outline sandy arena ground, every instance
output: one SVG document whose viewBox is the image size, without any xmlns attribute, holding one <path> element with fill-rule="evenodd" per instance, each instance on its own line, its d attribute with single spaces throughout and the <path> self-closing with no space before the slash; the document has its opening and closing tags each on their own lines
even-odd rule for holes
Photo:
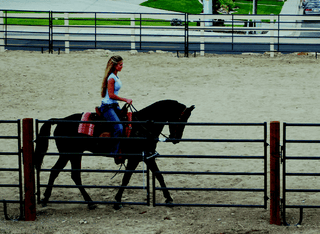
<svg viewBox="0 0 320 234">
<path fill-rule="evenodd" d="M 319 85 L 320 61 L 312 55 L 278 55 L 271 59 L 269 55 L 208 55 L 204 57 L 177 58 L 176 54 L 168 53 L 140 53 L 118 52 L 124 59 L 124 68 L 119 75 L 124 85 L 120 95 L 133 99 L 134 107 L 141 109 L 161 99 L 173 99 L 190 106 L 197 106 L 189 120 L 193 122 L 268 123 L 272 121 L 313 123 L 319 123 Z M 269 201 L 268 209 L 254 208 L 153 207 L 128 205 L 116 212 L 111 205 L 98 205 L 97 210 L 88 210 L 85 204 L 50 204 L 44 208 L 37 206 L 37 220 L 33 222 L 15 221 L 4 220 L 2 203 L 0 206 L 0 233 L 214 233 L 319 233 L 320 229 L 319 215 L 320 211 L 315 209 L 306 209 L 302 226 L 277 226 L 269 224 Z M 0 86 L 1 100 L 0 111 L 2 120 L 12 120 L 30 118 L 45 120 L 53 117 L 58 118 L 85 111 L 94 111 L 94 107 L 100 104 L 100 87 L 105 66 L 109 57 L 115 53 L 109 51 L 97 50 L 66 54 L 12 51 L 0 52 Z M 263 172 L 263 160 L 157 159 L 160 169 L 166 171 L 200 171 Z M 176 145 L 169 143 L 159 143 L 157 149 L 160 154 L 228 155 L 263 155 L 263 144 L 217 143 L 188 143 L 184 142 Z M 255 176 L 240 176 L 164 175 L 168 187 L 245 188 L 263 188 L 263 178 Z M 250 192 L 211 192 L 171 191 L 175 203 L 246 204 L 263 204 L 263 194 Z M 218 127 L 188 126 L 185 130 L 184 138 L 263 138 L 262 127 Z M 120 185 L 121 174 L 111 180 L 112 174 L 90 174 L 83 173 L 83 183 L 87 185 Z M 288 195 L 288 204 L 320 205 L 319 193 L 294 193 Z M 92 158 L 84 157 L 82 165 L 87 169 L 118 169 L 111 158 L 96 157 Z M 289 188 L 320 188 L 319 178 L 314 177 L 291 178 L 287 182 Z M 287 163 L 288 172 L 317 172 L 319 161 L 300 161 Z M 319 129 L 294 128 L 287 133 L 290 139 L 319 139 Z M 63 189 L 54 188 L 51 200 L 83 200 L 77 189 Z M 288 154 L 318 156 L 320 147 L 315 144 L 288 148 Z M 112 201 L 117 190 L 87 189 L 93 200 L 104 201 Z M 124 201 L 133 202 L 145 201 L 146 191 L 129 190 L 124 193 Z M 1 188 L 0 199 L 18 199 L 17 189 Z M 0 172 L 0 184 L 16 183 L 16 173 Z M 0 152 L 16 151 L 16 144 L 11 140 L 0 140 Z M 1 156 L 1 167 L 16 167 L 16 156 Z M 298 222 L 299 214 L 297 209 L 287 209 L 287 219 L 292 225 Z M 61 173 L 55 184 L 73 184 L 69 173 Z M 14 134 L 14 128 L 9 125 L 0 124 L 0 135 Z M 45 156 L 43 168 L 50 168 L 55 164 L 56 157 Z M 143 186 L 142 174 L 135 174 L 132 179 L 130 185 Z M 19 215 L 18 205 L 9 204 L 9 215 Z M 41 183 L 47 183 L 48 174 L 42 173 Z M 157 202 L 165 202 L 160 192 L 157 196 Z M 48 151 L 55 152 L 55 146 L 52 141 Z M 139 169 L 144 168 L 140 163 Z"/>
</svg>

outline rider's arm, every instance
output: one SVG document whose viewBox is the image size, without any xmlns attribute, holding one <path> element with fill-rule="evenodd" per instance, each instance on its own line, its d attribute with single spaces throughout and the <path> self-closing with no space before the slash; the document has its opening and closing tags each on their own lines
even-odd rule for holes
<svg viewBox="0 0 320 234">
<path fill-rule="evenodd" d="M 113 78 L 110 78 L 108 81 L 108 90 L 109 98 L 116 100 L 123 101 L 129 104 L 132 104 L 132 99 L 123 98 L 118 96 L 114 93 L 114 89 L 115 81 Z"/>
</svg>

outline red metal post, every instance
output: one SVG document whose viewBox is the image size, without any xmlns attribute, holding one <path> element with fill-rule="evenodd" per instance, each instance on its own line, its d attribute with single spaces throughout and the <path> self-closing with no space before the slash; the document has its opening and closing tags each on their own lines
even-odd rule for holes
<svg viewBox="0 0 320 234">
<path fill-rule="evenodd" d="M 270 122 L 270 224 L 272 224 L 281 225 L 280 210 L 280 122 L 278 121 L 274 121 Z"/>
<path fill-rule="evenodd" d="M 29 118 L 25 118 L 27 119 L 23 119 L 23 157 L 24 173 L 25 207 L 25 221 L 34 221 L 36 218 L 36 212 L 35 189 L 35 175 L 33 163 L 33 119 Z"/>
</svg>

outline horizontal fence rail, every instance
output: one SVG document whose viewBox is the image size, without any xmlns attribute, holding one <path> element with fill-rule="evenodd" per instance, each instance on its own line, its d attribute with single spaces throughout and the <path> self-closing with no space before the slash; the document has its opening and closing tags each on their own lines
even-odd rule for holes
<svg viewBox="0 0 320 234">
<path fill-rule="evenodd" d="M 24 203 L 23 194 L 22 169 L 22 164 L 21 141 L 21 124 L 20 120 L 0 120 L 0 129 L 5 126 L 7 127 L 10 126 L 10 130 L 6 129 L 5 133 L 6 132 L 16 132 L 16 135 L 0 135 L 0 142 L 4 142 L 1 140 L 8 140 L 11 142 L 15 142 L 16 147 L 16 151 L 4 151 L 0 148 L 0 156 L 1 160 L 6 161 L 5 157 L 8 156 L 11 158 L 15 156 L 17 157 L 16 160 L 17 163 L 15 168 L 10 168 L 4 167 L 0 168 L 0 173 L 5 174 L 12 172 L 11 178 L 17 178 L 17 183 L 13 183 L 9 184 L 5 183 L 0 179 L 0 187 L 3 192 L 5 188 L 9 188 L 16 189 L 16 193 L 19 194 L 19 200 L 15 199 L 11 197 L 6 197 L 4 193 L 0 198 L 0 203 L 3 203 L 3 207 L 4 213 L 6 219 L 11 219 L 7 212 L 7 203 L 16 203 L 20 204 L 20 216 L 16 219 L 21 220 L 24 218 L 24 214 L 23 201 Z M 3 167 L 4 163 L 1 164 Z M 2 145 L 6 145 L 5 143 Z M 1 177 L 4 178 L 6 177 Z"/>
<path fill-rule="evenodd" d="M 293 172 L 287 172 L 288 168 L 287 164 L 289 161 L 298 163 L 302 161 L 311 161 L 320 160 L 320 156 L 289 156 L 287 152 L 288 145 L 299 144 L 319 144 L 320 140 L 314 140 L 288 139 L 288 129 L 292 129 L 295 127 L 299 128 L 304 127 L 308 127 L 309 130 L 316 127 L 319 128 L 320 124 L 312 123 L 314 124 L 308 123 L 283 123 L 283 151 L 282 155 L 283 155 L 282 161 L 283 165 L 283 180 L 282 184 L 283 188 L 282 187 L 283 196 L 282 200 L 283 218 L 283 224 L 288 225 L 286 218 L 286 208 L 300 208 L 300 219 L 298 224 L 302 224 L 303 214 L 303 208 L 320 208 L 320 202 L 318 205 L 314 204 L 311 205 L 295 204 L 288 205 L 287 193 L 301 193 L 298 195 L 302 196 L 306 193 L 320 193 L 320 188 L 316 189 L 315 187 L 311 185 L 312 188 L 307 189 L 295 188 L 288 188 L 287 181 L 288 177 L 297 177 L 295 178 L 304 177 L 316 177 L 320 176 L 320 173 L 315 173 L 307 172 L 309 173 Z"/>
<path fill-rule="evenodd" d="M 0 50 L 20 48 L 25 48 L 39 50 L 46 50 L 50 52 L 64 50 L 67 54 L 71 50 L 95 49 L 145 51 L 157 49 L 172 52 L 183 52 L 187 57 L 189 53 L 204 55 L 204 53 L 215 53 L 270 52 L 272 57 L 275 52 L 295 52 L 302 48 L 304 52 L 320 52 L 320 44 L 317 39 L 320 28 L 314 26 L 318 20 L 318 16 L 290 15 L 212 15 L 204 14 L 196 15 L 180 13 L 163 13 L 159 14 L 145 13 L 117 13 L 107 12 L 103 13 L 91 12 L 36 12 L 20 11 L 13 13 L 9 11 L 0 9 Z M 30 21 L 28 25 L 21 23 L 25 20 Z"/>
<path fill-rule="evenodd" d="M 250 163 L 258 159 L 264 162 L 260 172 L 226 172 L 190 171 L 160 171 L 156 173 L 175 175 L 210 175 L 212 182 L 216 176 L 257 176 L 262 177 L 261 183 L 264 187 L 260 188 L 214 188 L 210 187 L 202 188 L 168 187 L 167 190 L 182 191 L 203 191 L 210 192 L 215 191 L 219 192 L 223 191 L 228 192 L 254 192 L 263 193 L 262 205 L 252 204 L 218 204 L 180 203 L 173 203 L 172 206 L 192 206 L 215 207 L 228 207 L 267 208 L 267 202 L 268 198 L 267 193 L 267 145 L 268 147 L 267 138 L 267 123 L 192 123 L 188 123 L 185 125 L 202 126 L 228 126 L 229 128 L 233 126 L 258 127 L 262 128 L 260 139 L 187 139 L 183 139 L 180 141 L 195 142 L 214 142 L 219 143 L 223 142 L 234 143 L 262 143 L 261 150 L 261 156 L 224 155 L 159 155 L 158 158 L 177 158 L 200 159 L 210 159 L 214 160 L 217 159 L 234 160 L 232 159 L 250 160 Z M 155 172 L 152 176 L 153 198 L 153 206 L 165 206 L 165 203 L 156 203 L 156 190 L 161 190 L 165 189 L 155 185 Z"/>
</svg>

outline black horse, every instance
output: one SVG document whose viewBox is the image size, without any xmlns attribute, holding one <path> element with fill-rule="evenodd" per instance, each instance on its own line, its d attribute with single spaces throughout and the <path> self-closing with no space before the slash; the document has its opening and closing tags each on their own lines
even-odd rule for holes
<svg viewBox="0 0 320 234">
<path fill-rule="evenodd" d="M 190 116 L 194 106 L 187 108 L 185 105 L 173 100 L 163 100 L 155 103 L 139 111 L 133 112 L 132 117 L 133 121 L 147 121 L 147 122 L 136 124 L 132 124 L 131 137 L 140 137 L 148 140 L 135 140 L 121 141 L 121 152 L 128 160 L 126 169 L 132 171 L 136 169 L 144 154 L 148 156 L 152 155 L 156 155 L 156 146 L 165 122 L 186 122 Z M 81 175 L 79 169 L 81 169 L 81 153 L 88 151 L 95 153 L 109 153 L 113 145 L 111 140 L 103 140 L 88 137 L 84 138 L 78 138 L 84 135 L 78 133 L 79 123 L 75 122 L 58 122 L 54 133 L 55 139 L 57 148 L 60 153 L 69 153 L 67 154 L 61 154 L 57 162 L 53 167 L 49 178 L 48 185 L 44 194 L 44 199 L 41 200 L 42 206 L 46 205 L 51 195 L 53 185 L 60 172 L 70 160 L 73 172 L 71 174 L 72 179 L 79 188 L 84 200 L 89 202 L 88 207 L 93 210 L 96 207 L 89 195 L 82 186 Z M 48 121 L 43 124 L 37 139 L 34 157 L 34 163 L 37 170 L 40 171 L 43 159 L 48 149 L 48 136 L 50 136 L 51 125 L 56 123 Z M 182 136 L 185 125 L 181 124 L 170 124 L 169 129 L 170 133 L 169 137 L 174 144 L 178 143 Z M 105 131 L 106 124 L 110 127 L 110 122 L 95 124 L 95 131 L 94 136 L 98 136 Z M 159 170 L 154 157 L 149 157 L 145 162 L 150 170 L 154 172 Z M 121 208 L 121 199 L 125 187 L 121 187 L 115 197 L 116 203 L 114 209 Z M 126 172 L 123 177 L 121 186 L 127 186 L 132 175 L 132 172 Z M 82 114 L 74 114 L 62 119 L 50 119 L 53 120 L 81 120 Z M 162 190 L 167 203 L 171 203 L 173 200 L 170 195 L 168 190 Z M 157 173 L 156 177 L 162 187 L 166 187 L 162 174 Z M 159 122 L 164 124 L 152 124 L 152 122 Z M 136 154 L 141 156 L 133 156 L 129 154 Z"/>
</svg>

